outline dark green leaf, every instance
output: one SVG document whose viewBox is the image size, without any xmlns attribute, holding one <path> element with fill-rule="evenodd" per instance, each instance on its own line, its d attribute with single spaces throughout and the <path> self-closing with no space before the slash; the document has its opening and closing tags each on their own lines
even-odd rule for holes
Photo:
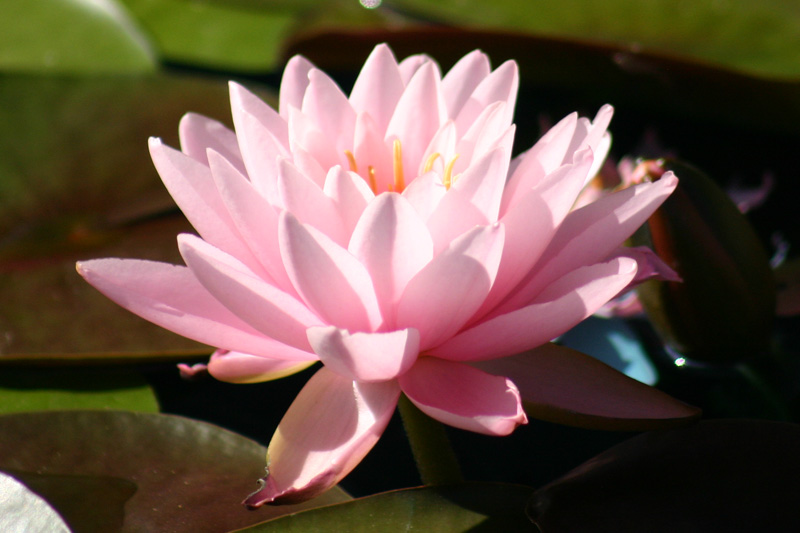
<svg viewBox="0 0 800 533">
<path fill-rule="evenodd" d="M 448 486 L 436 486 L 393 491 L 288 516 L 249 528 L 245 531 L 256 533 L 280 532 L 315 533 L 346 531 L 350 533 L 400 531 L 434 531 L 438 533 L 475 532 L 501 532 L 531 531 L 531 525 L 524 512 L 525 503 L 531 494 L 531 489 L 524 486 L 486 483 L 471 483 Z"/>
<path fill-rule="evenodd" d="M 271 507 L 254 512 L 245 510 L 240 502 L 256 488 L 255 480 L 263 475 L 266 449 L 253 441 L 211 425 L 175 416 L 122 412 L 86 411 L 65 411 L 17 414 L 0 416 L 0 469 L 35 483 L 42 483 L 54 496 L 50 503 L 55 505 L 76 531 L 98 530 L 96 519 L 110 520 L 113 516 L 122 517 L 122 531 L 173 531 L 216 532 L 239 528 L 280 515 L 347 499 L 344 493 L 335 488 L 316 500 L 295 506 Z M 101 517 L 85 513 L 86 501 L 95 491 L 111 488 L 113 493 L 106 498 L 106 509 Z M 131 495 L 130 483 L 137 489 Z M 81 517 L 73 522 L 71 516 Z"/>
<path fill-rule="evenodd" d="M 791 531 L 800 530 L 800 508 L 796 505 L 800 495 L 800 459 L 796 451 L 800 445 L 800 426 L 788 423 L 736 420 L 704 421 L 689 427 L 640 435 L 610 449 L 535 493 L 528 510 L 542 533 L 599 532 L 624 532 Z"/>
<path fill-rule="evenodd" d="M 80 74 L 117 73 L 138 73 L 154 71 L 156 62 L 150 46 L 143 34 L 114 0 L 4 0 L 0 5 L 0 70 L 7 71 L 42 72 Z"/>
<path fill-rule="evenodd" d="M 432 2 L 425 0 L 384 0 L 383 6 L 396 8 L 448 24 L 525 33 L 599 44 L 620 45 L 632 51 L 655 52 L 689 60 L 700 61 L 758 75 L 800 79 L 800 34 L 796 31 L 800 22 L 800 9 L 796 3 L 779 0 L 756 2 L 749 0 L 698 0 L 677 6 L 673 0 L 651 0 L 640 2 L 625 0 L 568 0 L 557 2 L 521 2 L 517 0 L 498 0 L 494 2 L 447 0 Z"/>
<path fill-rule="evenodd" d="M 37 358 L 79 354 L 88 359 L 94 354 L 112 354 L 124 360 L 132 355 L 209 354 L 209 349 L 151 325 L 112 304 L 75 274 L 74 260 L 98 257 L 136 257 L 179 263 L 175 235 L 192 229 L 179 213 L 152 166 L 147 149 L 147 136 L 159 136 L 176 147 L 179 118 L 187 111 L 196 111 L 224 121 L 230 114 L 225 81 L 182 77 L 120 77 L 75 79 L 0 76 L 0 101 L 15 104 L 0 106 L 0 266 L 0 357 L 6 363 L 11 355 Z"/>
</svg>

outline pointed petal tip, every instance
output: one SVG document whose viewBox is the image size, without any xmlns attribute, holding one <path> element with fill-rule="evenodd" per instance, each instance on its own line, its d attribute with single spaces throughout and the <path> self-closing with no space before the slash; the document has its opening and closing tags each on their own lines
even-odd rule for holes
<svg viewBox="0 0 800 533">
<path fill-rule="evenodd" d="M 242 503 L 248 510 L 255 510 L 265 505 L 277 506 L 302 503 L 320 495 L 331 488 L 336 484 L 336 475 L 332 472 L 325 472 L 314 478 L 305 486 L 300 488 L 292 487 L 281 489 L 276 481 L 269 475 L 257 480 L 260 486 L 258 490 L 247 496 Z"/>
</svg>

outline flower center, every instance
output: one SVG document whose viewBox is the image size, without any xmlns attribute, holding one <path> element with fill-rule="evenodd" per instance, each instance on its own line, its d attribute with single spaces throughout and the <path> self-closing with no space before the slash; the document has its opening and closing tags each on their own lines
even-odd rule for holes
<svg viewBox="0 0 800 533">
<path fill-rule="evenodd" d="M 392 160 L 393 180 L 387 186 L 388 191 L 401 193 L 405 187 L 405 182 L 402 158 L 402 151 L 401 142 L 396 138 L 393 143 L 393 162 Z M 450 186 L 458 179 L 459 175 L 451 176 L 455 163 L 459 156 L 457 153 L 446 165 L 444 171 L 442 178 L 442 184 L 449 190 Z M 377 180 L 374 167 L 371 165 L 367 167 L 367 181 L 373 193 L 378 194 Z M 359 173 L 358 166 L 353 152 L 349 150 L 345 150 L 344 152 L 347 159 L 350 171 Z M 427 158 L 424 166 L 423 173 L 431 171 L 436 160 L 442 156 L 437 152 L 432 154 Z"/>
</svg>

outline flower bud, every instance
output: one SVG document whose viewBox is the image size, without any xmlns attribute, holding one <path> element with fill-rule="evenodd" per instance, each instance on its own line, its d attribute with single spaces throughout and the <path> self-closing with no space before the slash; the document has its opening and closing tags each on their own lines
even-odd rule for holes
<svg viewBox="0 0 800 533">
<path fill-rule="evenodd" d="M 690 359 L 716 363 L 733 363 L 763 355 L 768 349 L 775 308 L 775 284 L 767 256 L 753 228 L 725 193 L 707 176 L 691 166 L 672 160 L 660 160 L 641 163 L 635 173 L 641 179 L 657 180 L 669 169 L 681 178 L 677 189 L 648 220 L 650 244 L 657 254 L 682 277 L 683 282 L 649 282 L 639 287 L 639 295 L 649 316 L 669 346 Z"/>
</svg>

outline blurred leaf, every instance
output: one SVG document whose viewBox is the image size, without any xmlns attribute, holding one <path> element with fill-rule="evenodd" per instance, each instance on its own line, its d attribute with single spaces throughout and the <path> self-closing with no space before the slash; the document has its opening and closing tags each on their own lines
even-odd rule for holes
<svg viewBox="0 0 800 533">
<path fill-rule="evenodd" d="M 800 509 L 796 506 L 800 495 L 800 458 L 797 453 L 800 442 L 800 426 L 786 423 L 737 420 L 714 420 L 679 429 L 642 434 L 610 449 L 535 493 L 529 507 L 529 513 L 542 533 L 597 532 L 625 532 L 778 531 L 797 531 L 800 527 Z"/>
<path fill-rule="evenodd" d="M 81 74 L 150 72 L 155 69 L 156 61 L 148 42 L 124 10 L 113 0 L 4 0 L 0 4 L 0 70 L 13 71 Z"/>
<path fill-rule="evenodd" d="M 647 226 L 653 250 L 682 277 L 682 282 L 647 282 L 637 289 L 641 301 L 653 322 L 668 344 L 687 358 L 709 362 L 731 363 L 765 356 L 768 352 L 776 306 L 775 285 L 768 258 L 753 228 L 726 193 L 707 176 L 691 166 L 672 160 L 662 162 L 645 162 L 641 168 L 653 169 L 651 178 L 656 179 L 666 171 L 673 170 L 680 180 L 677 189 L 649 219 Z"/>
<path fill-rule="evenodd" d="M 14 478 L 8 475 L 0 473 L 0 523 L 0 530 L 7 532 L 50 533 L 68 533 L 70 530 L 58 514 L 47 502 Z"/>
<path fill-rule="evenodd" d="M 689 424 L 700 417 L 701 410 L 684 403 L 657 389 L 644 384 L 592 357 L 567 347 L 550 343 L 513 356 L 472 363 L 477 367 L 492 374 L 508 377 L 518 386 L 525 410 L 530 417 L 545 421 L 585 428 L 624 431 L 638 431 L 671 427 Z"/>
<path fill-rule="evenodd" d="M 764 80 L 714 67 L 617 46 L 594 44 L 521 34 L 483 30 L 425 27 L 394 31 L 377 29 L 372 31 L 330 31 L 304 35 L 288 44 L 285 55 L 302 54 L 323 69 L 335 71 L 358 71 L 375 44 L 387 41 L 399 60 L 416 53 L 428 53 L 446 70 L 465 54 L 477 48 L 487 53 L 495 66 L 510 58 L 518 62 L 524 85 L 564 101 L 563 113 L 574 111 L 576 100 L 596 106 L 609 102 L 633 110 L 640 107 L 654 121 L 661 117 L 673 120 L 677 117 L 718 121 L 724 125 L 742 126 L 797 135 L 797 123 L 800 119 L 800 82 Z M 529 135 L 521 146 L 527 147 L 538 139 L 533 128 L 522 124 L 518 135 Z M 519 107 L 530 105 L 521 100 Z M 349 50 L 347 54 L 340 53 L 341 49 Z"/>
<path fill-rule="evenodd" d="M 275 66 L 279 50 L 293 22 L 292 14 L 273 9 L 258 10 L 242 6 L 231 6 L 217 2 L 177 0 L 121 0 L 142 25 L 152 36 L 163 57 L 169 61 L 237 71 L 249 71 L 268 70 Z"/>
<path fill-rule="evenodd" d="M 76 531 L 98 530 L 97 519 L 115 515 L 123 518 L 122 531 L 173 531 L 216 532 L 239 528 L 280 515 L 349 499 L 344 493 L 336 488 L 317 499 L 299 505 L 265 508 L 256 512 L 247 511 L 240 503 L 255 487 L 254 480 L 263 475 L 266 449 L 255 442 L 212 425 L 174 416 L 123 412 L 83 411 L 66 411 L 17 414 L 0 416 L 0 470 L 12 472 L 15 476 L 43 483 L 58 497 L 51 500 Z M 115 487 L 116 495 L 107 499 L 107 507 L 101 518 L 83 511 L 93 492 L 109 486 Z M 69 476 L 81 476 L 80 483 L 70 483 Z M 125 488 L 129 484 L 135 485 L 135 493 Z"/>
<path fill-rule="evenodd" d="M 796 258 L 779 265 L 775 270 L 775 276 L 777 287 L 777 314 L 780 316 L 788 316 L 800 314 L 800 259 Z"/>
<path fill-rule="evenodd" d="M 144 412 L 158 412 L 159 408 L 154 392 L 137 372 L 94 369 L 40 369 L 30 370 L 4 368 L 0 374 L 0 414 L 29 411 L 75 409 L 123 409 Z"/>
<path fill-rule="evenodd" d="M 133 354 L 208 354 L 210 349 L 158 328 L 117 307 L 79 278 L 74 269 L 74 260 L 108 256 L 136 257 L 180 263 L 175 236 L 191 229 L 158 179 L 147 152 L 147 136 L 162 136 L 167 143 L 176 147 L 179 118 L 190 109 L 221 120 L 229 116 L 227 88 L 223 81 L 184 77 L 121 77 L 72 79 L 49 77 L 0 77 L 0 102 L 14 102 L 0 107 L 0 245 L 0 298 L 4 304 L 0 312 L 0 355 L 44 356 L 113 354 L 123 359 Z"/>
<path fill-rule="evenodd" d="M 531 531 L 531 525 L 524 512 L 525 503 L 530 496 L 532 489 L 523 486 L 488 483 L 469 483 L 449 486 L 435 486 L 393 491 L 288 516 L 249 528 L 243 531 L 256 533 L 279 532 L 297 532 L 308 533 L 345 531 L 349 533 L 398 531 L 435 531 L 439 533 L 474 532 L 498 532 Z"/>
<path fill-rule="evenodd" d="M 748 0 L 699 0 L 677 4 L 672 0 L 564 0 L 556 2 L 520 2 L 516 0 L 499 0 L 492 2 L 453 0 L 384 0 L 380 9 L 393 8 L 422 18 L 447 24 L 524 33 L 586 42 L 621 46 L 634 51 L 655 52 L 689 60 L 699 61 L 761 76 L 800 79 L 800 7 L 797 3 L 778 0 L 755 2 Z"/>
</svg>

